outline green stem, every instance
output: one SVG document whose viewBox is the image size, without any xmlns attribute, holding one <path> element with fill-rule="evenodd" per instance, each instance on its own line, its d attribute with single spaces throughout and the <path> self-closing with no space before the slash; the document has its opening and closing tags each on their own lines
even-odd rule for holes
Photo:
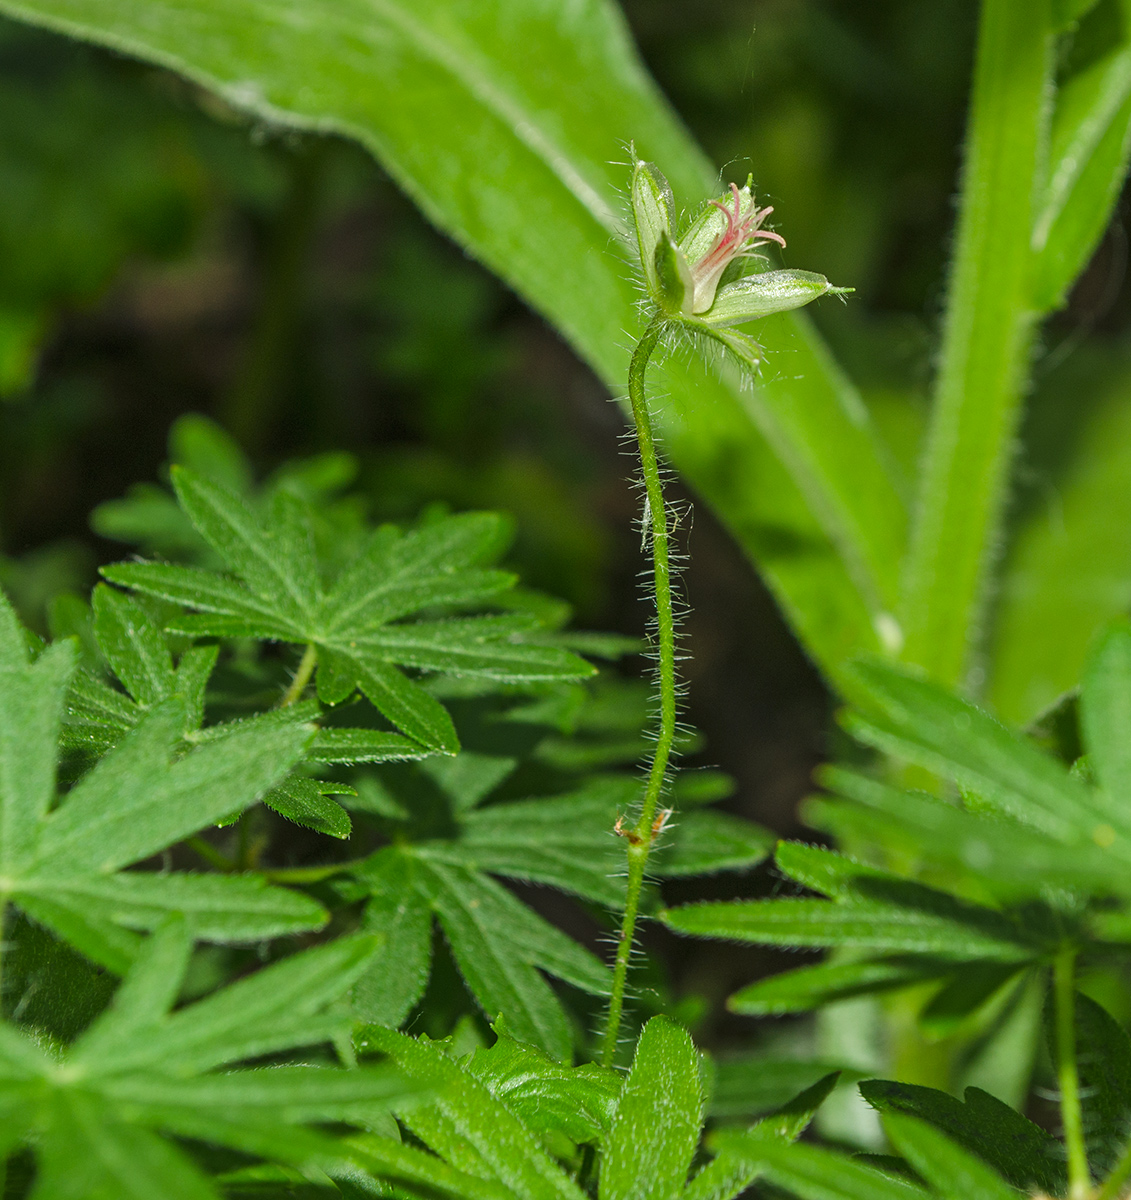
<svg viewBox="0 0 1131 1200">
<path fill-rule="evenodd" d="M 1054 963 L 1054 982 L 1056 1065 L 1068 1166 L 1069 1200 L 1084 1200 L 1091 1195 L 1092 1189 L 1084 1139 L 1079 1080 L 1075 1049 L 1075 948 L 1068 948 L 1059 952 Z"/>
<path fill-rule="evenodd" d="M 653 562 L 653 588 L 657 618 L 658 680 L 660 715 L 656 745 L 645 788 L 639 819 L 633 830 L 626 831 L 628 868 L 625 906 L 614 968 L 614 977 L 603 1044 L 602 1063 L 610 1066 L 614 1058 L 621 1024 L 627 977 L 648 858 L 658 832 L 657 812 L 675 737 L 676 710 L 674 618 L 669 547 L 670 531 L 650 415 L 644 388 L 646 368 L 664 327 L 659 314 L 652 321 L 636 346 L 629 368 L 629 398 L 637 438 L 647 502 L 645 525 L 650 536 Z"/>
<path fill-rule="evenodd" d="M 329 865 L 289 868 L 270 868 L 259 872 L 268 882 L 297 884 L 318 882 L 357 867 L 366 861 L 365 859 L 357 859 Z"/>
<path fill-rule="evenodd" d="M 227 874 L 236 870 L 236 863 L 229 859 L 203 838 L 197 835 L 186 838 L 186 844 L 200 857 L 210 865 Z"/>
<path fill-rule="evenodd" d="M 287 707 L 298 701 L 310 680 L 317 663 L 317 647 L 312 643 L 306 646 L 304 653 L 290 685 L 279 703 L 279 707 Z"/>
</svg>

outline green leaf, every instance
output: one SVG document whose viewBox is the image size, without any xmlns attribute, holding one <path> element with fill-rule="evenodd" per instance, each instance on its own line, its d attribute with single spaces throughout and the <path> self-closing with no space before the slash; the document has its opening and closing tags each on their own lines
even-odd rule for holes
<svg viewBox="0 0 1131 1200">
<path fill-rule="evenodd" d="M 93 592 L 94 630 L 99 646 L 113 670 L 139 705 L 148 706 L 166 698 L 176 686 L 172 658 L 163 635 L 136 601 L 100 583 Z"/>
<path fill-rule="evenodd" d="M 506 1104 L 502 1103 L 476 1074 L 447 1056 L 439 1046 L 379 1028 L 365 1029 L 359 1040 L 359 1052 L 374 1049 L 387 1053 L 410 1081 L 434 1090 L 437 1098 L 428 1104 L 417 1104 L 397 1114 L 419 1139 L 455 1168 L 490 1183 L 501 1184 L 512 1197 L 529 1197 L 533 1200 L 582 1200 L 584 1194 L 540 1146 L 535 1136 Z"/>
<path fill-rule="evenodd" d="M 828 767 L 821 772 L 821 782 L 864 807 L 859 819 L 867 837 L 898 837 L 915 848 L 922 860 L 969 877 L 1002 899 L 1036 899 L 1050 882 L 1101 892 L 1126 893 L 1129 878 L 1123 857 L 1096 843 L 1096 825 L 1080 832 L 1093 834 L 1090 840 L 1074 845 L 1067 854 L 1063 842 L 1012 820 L 990 814 L 964 810 L 949 802 L 922 793 L 902 791 L 858 773 Z M 805 813 L 806 821 L 818 828 L 846 828 L 856 809 L 841 802 L 808 801 Z M 1099 827 L 1100 841 L 1109 841 L 1110 827 Z"/>
<path fill-rule="evenodd" d="M 1017 981 L 1018 971 L 1013 967 L 990 963 L 968 964 L 946 982 L 921 1011 L 919 1019 L 921 1028 L 931 1037 L 938 1038 L 954 1035 L 976 1014 Z"/>
<path fill-rule="evenodd" d="M 869 1104 L 884 1113 L 905 1114 L 925 1120 L 959 1145 L 989 1164 L 1014 1186 L 1028 1191 L 1039 1189 L 1051 1195 L 1060 1194 L 1065 1185 L 1063 1156 L 1058 1144 L 1042 1129 L 1000 1101 L 978 1088 L 966 1088 L 964 1102 L 936 1089 L 881 1080 L 872 1080 L 860 1084 L 860 1091 Z"/>
<path fill-rule="evenodd" d="M 892 875 L 860 863 L 849 857 L 823 847 L 794 842 L 784 841 L 777 844 L 775 852 L 775 862 L 779 869 L 790 878 L 810 889 L 834 898 L 847 898 L 854 895 L 854 885 L 866 880 L 895 879 Z"/>
<path fill-rule="evenodd" d="M 1017 1191 L 983 1162 L 963 1149 L 936 1128 L 912 1117 L 890 1113 L 884 1120 L 885 1129 L 897 1149 L 907 1160 L 917 1173 L 944 1196 L 961 1197 L 965 1200 L 1016 1200 Z"/>
<path fill-rule="evenodd" d="M 223 485 L 240 494 L 251 492 L 253 481 L 252 468 L 238 442 L 222 427 L 208 418 L 196 413 L 187 413 L 177 418 L 170 429 L 168 437 L 169 458 L 173 464 L 190 468 L 196 473 Z"/>
<path fill-rule="evenodd" d="M 444 706 L 416 683 L 409 679 L 393 665 L 374 656 L 352 656 L 347 659 L 344 655 L 330 660 L 342 676 L 350 678 L 380 713 L 418 742 L 430 749 L 452 754 L 459 750 L 458 735 Z"/>
<path fill-rule="evenodd" d="M 172 918 L 148 941 L 112 1003 L 72 1046 L 49 1058 L 10 1025 L 0 1023 L 0 1087 L 0 1111 L 31 1084 L 36 1094 L 23 1134 L 38 1159 L 36 1195 L 73 1198 L 217 1197 L 208 1182 L 163 1132 L 303 1166 L 341 1162 L 344 1154 L 334 1141 L 298 1126 L 311 1120 L 366 1124 L 405 1102 L 415 1089 L 387 1067 L 346 1070 L 298 1065 L 231 1071 L 242 1058 L 285 1051 L 346 1033 L 349 1017 L 325 1012 L 359 976 L 374 948 L 371 938 L 349 938 L 291 957 L 173 1013 L 191 950 L 186 922 Z M 216 1075 L 202 1074 L 216 1067 L 230 1068 Z"/>
<path fill-rule="evenodd" d="M 858 664 L 853 669 L 868 697 L 885 714 L 882 722 L 866 716 L 851 718 L 850 729 L 860 739 L 952 779 L 992 807 L 1068 843 L 1083 840 L 1096 824 L 1110 815 L 1094 793 L 1030 741 L 1011 732 L 985 712 L 932 683 L 876 661 Z"/>
<path fill-rule="evenodd" d="M 176 670 L 175 691 L 184 699 L 186 708 L 186 729 L 198 729 L 204 720 L 205 691 L 218 657 L 219 648 L 215 646 L 189 647 L 181 656 Z"/>
<path fill-rule="evenodd" d="M 623 848 L 613 834 L 614 821 L 638 798 L 639 782 L 629 777 L 609 777 L 591 781 L 578 791 L 561 796 L 498 804 L 471 811 L 464 819 L 459 841 L 451 848 L 457 856 L 483 870 L 518 879 L 549 884 L 616 909 L 624 905 Z"/>
<path fill-rule="evenodd" d="M 584 678 L 595 674 L 595 669 L 568 651 L 525 641 L 523 636 L 538 632 L 538 623 L 523 616 L 462 618 L 397 624 L 356 634 L 350 643 L 369 659 L 375 656 L 416 668 L 477 676 L 507 682 L 536 682 Z"/>
<path fill-rule="evenodd" d="M 40 891 L 94 919 L 138 929 L 152 929 L 170 912 L 185 914 L 196 937 L 218 941 L 253 941 L 302 932 L 321 926 L 328 916 L 320 904 L 300 893 L 266 885 L 262 879 L 173 872 L 163 874 L 128 872 L 112 875 L 52 874 L 49 866 L 23 883 L 22 903 Z"/>
<path fill-rule="evenodd" d="M 498 547 L 502 534 L 502 519 L 494 513 L 464 513 L 399 536 L 387 525 L 373 532 L 366 550 L 340 575 L 319 616 L 329 634 L 381 625 L 418 610 L 435 605 L 479 602 L 513 586 L 515 576 L 495 570 L 471 570 Z"/>
<path fill-rule="evenodd" d="M 624 1085 L 602 1159 L 598 1194 L 601 1200 L 629 1200 L 644 1195 L 653 1200 L 672 1200 L 683 1191 L 702 1128 L 703 1099 L 697 1051 L 685 1029 L 663 1016 L 651 1018 L 640 1034 L 631 1070 Z"/>
<path fill-rule="evenodd" d="M 417 743 L 400 735 L 371 729 L 324 728 L 318 731 L 307 753 L 308 759 L 325 764 L 353 764 L 367 762 L 399 761 L 424 757 L 428 752 Z"/>
<path fill-rule="evenodd" d="M 1055 42 L 1050 0 L 988 0 L 982 5 L 964 162 L 963 186 L 932 416 L 921 465 L 916 525 L 905 565 L 902 616 L 906 639 L 903 655 L 945 686 L 963 682 L 985 618 L 991 549 L 997 541 L 1008 489 L 1008 465 L 1024 392 L 1035 321 L 1031 300 L 1031 243 L 1055 65 Z"/>
<path fill-rule="evenodd" d="M 528 1128 L 539 1134 L 563 1134 L 577 1144 L 600 1141 L 611 1128 L 622 1086 L 621 1076 L 615 1071 L 592 1064 L 568 1067 L 530 1046 L 517 1042 L 496 1022 L 497 1041 L 490 1048 L 477 1050 L 464 1062 L 465 1069 L 484 1083 L 491 1093 L 515 1112 Z"/>
<path fill-rule="evenodd" d="M 406 1185 L 411 1190 L 415 1184 L 424 1195 L 441 1194 L 457 1200 L 514 1200 L 514 1194 L 503 1186 L 481 1179 L 452 1167 L 434 1155 L 389 1138 L 372 1137 L 363 1139 L 355 1138 L 349 1143 L 352 1160 L 377 1177 Z"/>
<path fill-rule="evenodd" d="M 14 665 L 0 668 L 0 868 L 7 872 L 26 864 L 34 853 L 36 840 L 54 794 L 54 766 L 63 696 L 76 659 L 74 644 L 67 642 L 50 647 L 33 665 L 19 665 L 16 645 L 9 645 L 6 660 Z M 9 627 L 9 637 L 20 637 L 18 627 Z"/>
<path fill-rule="evenodd" d="M 1070 28 L 1085 16 L 1096 4 L 1098 0 L 1054 0 L 1053 7 L 1053 14 L 1055 26 L 1058 32 Z"/>
<path fill-rule="evenodd" d="M 692 811 L 676 817 L 670 834 L 655 855 L 655 872 L 665 878 L 710 874 L 721 871 L 746 869 L 763 861 L 772 852 L 775 839 L 773 834 L 752 822 L 724 813 L 709 811 Z"/>
<path fill-rule="evenodd" d="M 765 1174 L 769 1181 L 805 1200 L 926 1200 L 930 1193 L 918 1185 L 900 1177 L 887 1174 L 839 1153 L 800 1143 L 791 1144 L 760 1138 L 754 1132 L 720 1131 L 714 1139 L 721 1150 Z"/>
<path fill-rule="evenodd" d="M 371 894 L 362 918 L 362 929 L 384 939 L 381 947 L 350 993 L 353 1007 L 359 1018 L 368 1023 L 398 1028 L 423 994 L 430 974 L 432 954 L 432 914 L 430 906 L 414 884 L 415 865 L 410 857 L 390 850 L 377 852 L 366 877 Z"/>
<path fill-rule="evenodd" d="M 595 0 L 563 23 L 555 14 L 510 0 L 501 8 L 414 8 L 399 2 L 364 16 L 344 15 L 324 1 L 298 26 L 251 5 L 219 10 L 99 0 L 6 0 L 4 11 L 177 69 L 240 108 L 271 120 L 353 136 L 370 149 L 433 221 L 501 276 L 555 325 L 611 387 L 621 387 L 628 357 L 620 331 L 636 327 L 635 292 L 623 263 L 606 248 L 625 233 L 618 212 L 626 171 L 611 161 L 631 138 L 672 180 L 682 197 L 705 197 L 717 189 L 713 172 L 658 96 L 632 51 L 619 11 Z M 663 432 L 676 464 L 763 566 L 777 595 L 821 660 L 834 670 L 852 653 L 880 647 L 875 620 L 894 609 L 906 515 L 866 411 L 806 323 L 786 315 L 766 319 L 760 332 L 768 349 L 791 364 L 742 395 L 733 376 L 723 383 L 700 363 L 672 362 L 657 371 L 659 389 L 673 397 Z"/>
<path fill-rule="evenodd" d="M 137 1037 L 158 1025 L 167 1015 L 175 1003 L 188 965 L 193 943 L 188 924 L 181 916 L 175 916 L 164 921 L 148 940 L 136 963 L 118 988 L 110 1005 L 74 1047 L 73 1054 L 78 1062 L 112 1064 L 118 1052 L 128 1047 Z"/>
<path fill-rule="evenodd" d="M 24 632 L 7 596 L 0 589 L 0 670 L 18 669 L 27 665 L 29 657 L 27 644 Z"/>
<path fill-rule="evenodd" d="M 859 901 L 842 903 L 804 898 L 745 902 L 705 902 L 666 910 L 659 915 L 666 926 L 684 934 L 771 945 L 818 948 L 852 948 L 884 953 L 933 955 L 963 961 L 973 959 L 1024 963 L 1037 953 L 1017 940 L 1008 923 L 991 910 L 969 907 L 964 913 L 954 901 L 938 892 L 928 898 L 909 885 L 905 905 L 896 905 L 897 893 L 892 893 L 890 904 Z"/>
<path fill-rule="evenodd" d="M 61 870 L 109 872 L 154 853 L 257 799 L 277 782 L 301 758 L 313 732 L 308 726 L 293 724 L 272 729 L 250 728 L 199 748 L 170 766 L 168 762 L 169 747 L 183 725 L 183 709 L 175 702 L 166 702 L 68 793 L 66 802 L 45 821 L 39 849 L 40 861 L 53 873 Z"/>
<path fill-rule="evenodd" d="M 839 1079 L 839 1072 L 833 1072 L 826 1075 L 778 1110 L 755 1124 L 748 1132 L 751 1137 L 770 1141 L 795 1142 L 809 1125 L 820 1106 L 829 1095 Z M 724 1151 L 694 1177 L 683 1193 L 683 1200 L 732 1200 L 752 1185 L 760 1173 L 760 1169 L 744 1161 L 741 1155 L 732 1157 Z"/>
<path fill-rule="evenodd" d="M 749 1016 L 777 1015 L 811 1011 L 838 1000 L 913 986 L 938 977 L 953 969 L 953 964 L 925 959 L 872 959 L 856 962 L 835 962 L 800 968 L 767 977 L 740 990 L 727 1000 L 729 1011 Z"/>
<path fill-rule="evenodd" d="M 286 500 L 273 515 L 272 527 L 265 527 L 241 497 L 223 485 L 196 474 L 184 467 L 173 466 L 171 476 L 178 500 L 202 536 L 259 598 L 270 603 L 275 610 L 301 627 L 320 598 L 311 547 L 302 554 L 302 543 L 294 528 L 294 514 Z"/>
<path fill-rule="evenodd" d="M 1089 1163 L 1101 1179 L 1112 1170 L 1124 1151 L 1131 1136 L 1131 1039 L 1126 1030 L 1099 1005 L 1087 997 L 1077 994 L 1075 1011 L 1076 1044 L 1081 1100 Z"/>
<path fill-rule="evenodd" d="M 217 621 L 217 627 L 226 629 L 220 636 L 250 636 L 272 639 L 302 641 L 302 630 L 277 614 L 272 606 L 262 601 L 236 582 L 210 571 L 197 568 L 154 563 L 121 563 L 102 568 L 100 573 L 110 582 L 156 597 L 196 608 L 224 619 L 227 625 Z M 171 623 L 171 627 L 179 628 L 190 618 L 182 617 Z M 225 631 L 230 627 L 251 632 L 230 634 Z M 202 618 L 198 623 L 203 629 L 207 622 Z M 196 634 L 195 626 L 188 629 Z"/>
<path fill-rule="evenodd" d="M 1131 608 L 1131 540 L 1112 537 L 1111 529 L 1131 527 L 1131 494 L 1124 484 L 1131 470 L 1131 408 L 1126 401 L 1131 362 L 1125 352 L 1083 345 L 1041 379 L 1029 406 L 1024 455 L 1034 483 L 1018 499 L 1015 527 L 1001 568 L 988 670 L 989 698 L 1002 717 L 1021 726 L 1031 722 L 1077 684 L 1093 638 L 1099 629 Z"/>
<path fill-rule="evenodd" d="M 65 896 L 51 896 L 30 892 L 19 897 L 20 907 L 33 919 L 46 927 L 90 960 L 120 975 L 125 973 L 135 960 L 141 939 L 134 933 L 91 915 L 87 905 Z"/>
<path fill-rule="evenodd" d="M 1098 783 L 1112 799 L 1111 811 L 1124 816 L 1121 826 L 1124 831 L 1131 831 L 1131 624 L 1124 620 L 1111 625 L 1097 641 L 1087 663 L 1081 689 L 1079 716 L 1090 767 Z"/>
<path fill-rule="evenodd" d="M 263 795 L 262 802 L 268 807 L 295 823 L 339 839 L 349 838 L 352 828 L 350 817 L 340 804 L 327 798 L 329 794 L 343 794 L 342 785 L 331 784 L 301 776 L 291 775 Z"/>
<path fill-rule="evenodd" d="M 1088 262 L 1110 220 L 1126 176 L 1131 144 L 1131 46 L 1124 44 L 1068 79 L 1058 90 L 1049 149 L 1049 181 L 1037 210 L 1032 235 L 1032 247 L 1036 258 L 1033 287 L 1035 305 L 1043 313 L 1062 306 L 1072 284 Z"/>
<path fill-rule="evenodd" d="M 369 936 L 344 937 L 273 964 L 189 1006 L 172 1013 L 142 1041 L 117 1050 L 113 1062 L 114 1072 L 159 1070 L 167 1074 L 198 1074 L 223 1064 L 328 1040 L 332 1032 L 348 1029 L 351 1020 L 346 1012 L 322 1015 L 327 1005 L 348 991 L 364 971 L 379 945 Z"/>
<path fill-rule="evenodd" d="M 609 972 L 595 957 L 536 915 L 501 886 L 471 871 L 431 860 L 417 850 L 420 885 L 430 899 L 463 977 L 487 1016 L 503 1013 L 514 1036 L 564 1060 L 569 1057 L 571 1040 L 564 1013 L 548 984 L 534 968 L 538 967 L 593 994 L 607 994 L 610 984 Z"/>
<path fill-rule="evenodd" d="M 179 1200 L 218 1200 L 218 1194 L 182 1151 L 146 1129 L 117 1122 L 92 1098 L 79 1093 L 61 1096 L 52 1107 L 50 1128 L 38 1151 L 39 1165 L 36 1192 L 46 1200 L 149 1200 L 156 1195 Z"/>
</svg>

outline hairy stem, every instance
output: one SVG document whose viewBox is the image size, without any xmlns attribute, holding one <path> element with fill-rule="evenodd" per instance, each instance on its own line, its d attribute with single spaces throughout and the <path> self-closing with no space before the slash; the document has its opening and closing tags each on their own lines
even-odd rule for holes
<svg viewBox="0 0 1131 1200">
<path fill-rule="evenodd" d="M 639 819 L 633 830 L 626 831 L 628 868 L 625 909 L 620 931 L 601 1062 L 609 1066 L 614 1059 L 621 1021 L 628 970 L 648 858 L 658 832 L 657 812 L 675 737 L 676 708 L 674 622 L 669 546 L 669 522 L 663 494 L 654 436 L 644 388 L 645 371 L 662 331 L 662 320 L 657 314 L 636 346 L 629 368 L 629 394 L 646 492 L 645 528 L 650 537 L 653 563 L 653 588 L 657 619 L 658 680 L 660 711 L 658 735 L 644 793 Z"/>
<path fill-rule="evenodd" d="M 1069 1200 L 1084 1200 L 1091 1195 L 1091 1179 L 1086 1155 L 1075 1048 L 1075 949 L 1069 948 L 1059 952 L 1054 962 L 1054 982 L 1056 1065 L 1068 1166 Z"/>
<path fill-rule="evenodd" d="M 298 701 L 310 680 L 317 663 L 317 648 L 312 642 L 306 646 L 298 667 L 290 685 L 279 703 L 279 707 L 287 707 Z"/>
</svg>

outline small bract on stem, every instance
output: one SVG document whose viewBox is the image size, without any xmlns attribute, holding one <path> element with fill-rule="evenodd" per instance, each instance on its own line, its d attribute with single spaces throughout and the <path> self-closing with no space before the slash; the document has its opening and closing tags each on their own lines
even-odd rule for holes
<svg viewBox="0 0 1131 1200">
<path fill-rule="evenodd" d="M 677 244 L 672 235 L 674 202 L 668 182 L 654 165 L 635 159 L 631 191 L 636 243 L 651 312 L 649 323 L 637 343 L 629 366 L 628 391 L 645 489 L 645 535 L 652 552 L 652 585 L 657 620 L 655 640 L 659 718 L 656 741 L 637 821 L 630 828 L 618 821 L 616 832 L 626 840 L 628 862 L 625 908 L 618 940 L 613 983 L 603 1041 L 602 1062 L 609 1066 L 615 1058 L 636 926 L 649 857 L 667 819 L 659 816 L 675 739 L 677 712 L 673 588 L 670 547 L 671 527 L 662 486 L 658 452 L 644 385 L 648 364 L 664 333 L 679 330 L 706 335 L 736 356 L 749 370 L 757 367 L 761 353 L 753 337 L 731 327 L 810 303 L 821 296 L 845 294 L 853 289 L 834 288 L 822 275 L 802 271 L 769 270 L 724 281 L 739 261 L 762 258 L 755 248 L 771 242 L 785 247 L 782 236 L 762 226 L 774 209 L 756 206 L 750 179 L 742 189 L 732 183 L 727 193 L 704 204 Z"/>
</svg>

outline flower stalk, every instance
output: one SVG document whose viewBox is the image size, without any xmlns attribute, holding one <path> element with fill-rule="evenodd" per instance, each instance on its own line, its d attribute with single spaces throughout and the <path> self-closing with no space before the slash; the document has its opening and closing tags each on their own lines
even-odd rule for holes
<svg viewBox="0 0 1131 1200">
<path fill-rule="evenodd" d="M 824 276 L 797 270 L 768 270 L 740 276 L 742 262 L 763 257 L 756 249 L 770 241 L 784 247 L 784 238 L 762 226 L 774 209 L 756 206 L 750 179 L 742 189 L 733 183 L 723 196 L 705 203 L 678 242 L 673 238 L 674 200 L 666 179 L 653 164 L 634 161 L 631 195 L 637 250 L 652 316 L 629 361 L 628 393 L 646 493 L 645 532 L 651 546 L 655 610 L 659 725 L 638 819 L 629 830 L 619 822 L 616 831 L 627 841 L 627 877 L 625 907 L 618 939 L 613 982 L 601 1053 L 602 1064 L 611 1065 L 615 1057 L 640 904 L 649 857 L 669 813 L 660 809 L 675 739 L 677 690 L 669 518 L 663 492 L 655 438 L 645 390 L 645 372 L 662 335 L 669 330 L 703 335 L 718 343 L 748 369 L 757 368 L 761 351 L 751 336 L 731 327 L 771 314 L 796 309 L 824 295 L 839 295 L 852 290 L 833 287 Z"/>
<path fill-rule="evenodd" d="M 653 590 L 657 619 L 656 640 L 660 713 L 658 734 L 638 820 L 631 830 L 619 830 L 627 843 L 628 870 L 625 905 L 614 967 L 614 977 L 602 1051 L 603 1066 L 613 1062 L 621 1022 L 628 971 L 648 858 L 663 823 L 656 820 L 674 742 L 676 717 L 676 691 L 673 600 L 669 546 L 670 530 L 654 437 L 644 386 L 646 368 L 663 330 L 663 319 L 657 312 L 635 349 L 629 368 L 629 394 L 646 494 L 646 531 L 651 545 L 653 568 Z"/>
</svg>

